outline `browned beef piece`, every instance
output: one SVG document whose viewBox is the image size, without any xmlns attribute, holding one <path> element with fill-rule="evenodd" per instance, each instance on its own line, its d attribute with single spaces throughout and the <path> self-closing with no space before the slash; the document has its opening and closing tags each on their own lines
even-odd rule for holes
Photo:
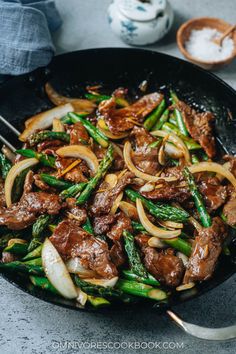
<svg viewBox="0 0 236 354">
<path fill-rule="evenodd" d="M 159 169 L 158 158 L 157 159 L 158 153 L 158 148 L 150 148 L 149 145 L 156 140 L 145 128 L 135 126 L 131 132 L 130 137 L 134 139 L 134 150 L 132 154 L 132 159 L 136 167 L 143 172 L 153 175 L 157 173 Z"/>
<path fill-rule="evenodd" d="M 71 218 L 75 217 L 77 222 L 81 225 L 85 222 L 87 218 L 87 214 L 86 209 L 80 206 L 76 205 L 76 199 L 74 198 L 68 198 L 66 199 L 67 209 L 68 211 L 71 215 L 72 213 Z"/>
<path fill-rule="evenodd" d="M 118 240 L 115 240 L 113 245 L 110 251 L 110 255 L 113 263 L 114 263 L 116 267 L 119 267 L 125 264 L 126 260 L 126 255 L 123 246 L 122 242 Z"/>
<path fill-rule="evenodd" d="M 113 203 L 119 194 L 119 193 L 123 191 L 126 186 L 131 183 L 133 177 L 134 177 L 133 173 L 129 172 L 126 172 L 119 178 L 117 183 L 115 187 L 109 190 L 109 186 L 105 181 L 100 184 L 99 189 L 95 195 L 93 202 L 90 209 L 91 213 L 95 215 L 96 216 L 98 216 L 109 213 L 113 204 Z"/>
<path fill-rule="evenodd" d="M 133 128 L 135 123 L 127 118 L 131 118 L 140 122 L 143 122 L 144 118 L 155 108 L 159 105 L 163 97 L 164 96 L 156 92 L 144 96 L 137 101 L 133 104 L 129 106 L 124 108 L 116 109 L 115 99 L 111 98 L 110 100 L 104 101 L 99 105 L 99 111 L 101 115 L 104 119 L 109 128 L 112 133 L 117 134 L 127 131 Z"/>
<path fill-rule="evenodd" d="M 4 207 L 6 206 L 5 195 L 4 185 L 4 181 L 1 177 L 0 179 L 0 208 Z"/>
<path fill-rule="evenodd" d="M 15 230 L 20 230 L 25 228 L 34 223 L 38 216 L 45 214 L 54 215 L 58 214 L 61 209 L 63 205 L 58 195 L 54 194 L 50 194 L 45 192 L 31 192 L 29 193 L 24 193 L 20 201 L 8 208 L 4 208 L 0 209 L 0 225 L 6 226 L 10 229 Z"/>
<path fill-rule="evenodd" d="M 192 281 L 203 281 L 209 279 L 212 275 L 215 269 L 218 258 L 222 250 L 222 244 L 227 235 L 227 227 L 219 217 L 215 217 L 212 222 L 212 226 L 208 228 L 204 228 L 199 232 L 194 241 L 192 253 L 190 257 L 187 269 L 184 278 L 184 283 L 188 283 Z"/>
<path fill-rule="evenodd" d="M 68 219 L 63 221 L 59 223 L 50 239 L 51 241 L 57 249 L 61 256 L 65 259 L 72 257 L 79 257 L 83 266 L 86 268 L 96 271 L 101 277 L 106 278 L 111 278 L 117 275 L 118 273 L 115 265 L 112 263 L 109 252 L 106 242 L 97 239 L 93 236 L 82 229 L 77 221 Z"/>
<path fill-rule="evenodd" d="M 89 140 L 89 136 L 86 130 L 82 124 L 83 123 L 78 122 L 69 128 L 70 140 L 70 145 L 74 145 L 87 143 Z"/>
<path fill-rule="evenodd" d="M 115 222 L 116 218 L 116 216 L 114 215 L 109 214 L 100 216 L 94 218 L 93 223 L 94 233 L 97 235 L 106 235 L 107 233 L 110 229 L 111 225 Z"/>
<path fill-rule="evenodd" d="M 37 145 L 37 150 L 38 152 L 42 152 L 46 153 L 47 150 L 47 153 L 50 149 L 52 153 L 53 152 L 57 150 L 57 149 L 66 144 L 63 141 L 59 140 L 46 140 L 38 144 Z"/>
<path fill-rule="evenodd" d="M 223 211 L 223 215 L 226 217 L 227 223 L 228 224 L 231 226 L 235 227 L 236 225 L 236 192 L 233 186 L 229 185 L 231 186 L 228 186 L 228 192 L 229 198 L 225 205 L 224 206 Z"/>
<path fill-rule="evenodd" d="M 160 180 L 157 185 L 155 189 L 149 192 L 140 192 L 143 196 L 149 199 L 157 201 L 168 201 L 172 200 L 181 203 L 185 201 L 190 198 L 191 194 L 187 186 L 181 186 L 179 182 L 167 182 L 164 180 Z"/>
<path fill-rule="evenodd" d="M 87 182 L 88 179 L 84 176 L 89 174 L 88 173 L 88 169 L 85 163 L 82 161 L 76 166 L 64 175 L 63 176 L 64 179 L 72 182 L 73 183 Z M 56 166 L 58 170 L 59 177 L 61 173 L 70 165 L 76 160 L 72 158 L 60 158 L 58 157 L 56 161 Z"/>
<path fill-rule="evenodd" d="M 198 187 L 204 199 L 207 208 L 209 212 L 215 211 L 225 203 L 227 196 L 227 187 L 221 185 L 219 180 L 215 177 L 208 177 L 206 178 L 201 178 L 200 182 L 198 183 Z"/>
<path fill-rule="evenodd" d="M 169 167 L 165 168 L 164 172 L 163 173 L 164 176 L 167 177 L 175 177 L 180 181 L 184 180 L 184 177 L 182 172 L 182 168 L 177 166 L 175 167 Z M 162 174 L 161 175 L 162 177 Z"/>
<path fill-rule="evenodd" d="M 209 157 L 209 158 L 213 158 L 216 154 L 216 147 L 215 140 L 213 132 L 212 124 L 214 120 L 214 115 L 209 112 L 202 113 L 198 113 L 188 105 L 181 101 L 176 104 L 177 109 L 181 112 L 185 124 L 190 134 L 194 140 L 198 141 Z"/>
<path fill-rule="evenodd" d="M 178 286 L 181 282 L 183 277 L 184 271 L 184 266 L 182 260 L 176 256 L 174 254 L 172 249 L 168 249 L 164 251 L 157 251 L 154 247 L 149 247 L 147 243 L 149 238 L 150 237 L 146 235 L 142 234 L 135 237 L 135 239 L 141 249 L 144 256 L 144 264 L 147 270 L 158 280 L 168 286 L 174 287 Z"/>
<path fill-rule="evenodd" d="M 116 215 L 116 220 L 115 222 L 107 233 L 107 235 L 110 239 L 115 240 L 120 240 L 122 236 L 124 230 L 131 231 L 132 231 L 131 220 L 130 218 L 126 216 L 123 212 L 121 212 Z"/>
<path fill-rule="evenodd" d="M 41 179 L 40 174 L 36 174 L 32 177 L 34 178 L 34 183 L 37 187 L 43 191 L 53 192 L 54 191 L 55 193 L 55 189 L 51 187 Z"/>
</svg>

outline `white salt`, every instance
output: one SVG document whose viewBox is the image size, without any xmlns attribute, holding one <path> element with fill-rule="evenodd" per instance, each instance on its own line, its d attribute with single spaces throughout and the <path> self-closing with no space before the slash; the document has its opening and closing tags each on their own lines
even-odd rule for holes
<svg viewBox="0 0 236 354">
<path fill-rule="evenodd" d="M 221 46 L 213 42 L 213 40 L 220 37 L 223 34 L 215 29 L 205 27 L 200 30 L 192 30 L 189 37 L 188 41 L 185 43 L 185 47 L 189 54 L 197 59 L 207 62 L 207 61 L 212 62 L 217 62 L 226 59 L 232 55 L 234 48 L 234 41 L 230 37 L 226 37 L 223 41 Z"/>
</svg>

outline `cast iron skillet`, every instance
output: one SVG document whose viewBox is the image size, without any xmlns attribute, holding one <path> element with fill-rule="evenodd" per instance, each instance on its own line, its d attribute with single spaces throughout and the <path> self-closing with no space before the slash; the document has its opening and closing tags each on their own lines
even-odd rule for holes
<svg viewBox="0 0 236 354">
<path fill-rule="evenodd" d="M 132 92 L 144 79 L 148 79 L 150 92 L 160 88 L 164 91 L 169 87 L 173 87 L 183 100 L 200 110 L 212 110 L 216 116 L 216 132 L 219 140 L 219 144 L 226 152 L 236 155 L 236 92 L 216 76 L 182 60 L 160 53 L 136 49 L 112 48 L 94 49 L 73 52 L 55 57 L 47 68 L 39 69 L 32 73 L 11 79 L 0 88 L 0 114 L 6 118 L 21 131 L 24 120 L 30 116 L 48 109 L 52 106 L 44 92 L 44 83 L 49 80 L 60 93 L 73 97 L 78 97 L 82 92 L 82 88 L 89 84 L 101 83 L 111 90 L 120 86 L 128 87 Z M 178 293 L 171 298 L 168 304 L 154 305 L 160 311 L 202 294 L 213 288 L 227 279 L 236 271 L 236 253 L 234 245 L 236 238 L 234 234 L 230 246 L 232 254 L 228 257 L 222 256 L 217 269 L 212 279 L 199 285 L 196 289 Z M 58 305 L 78 310 L 74 301 L 67 301 L 36 289 L 31 289 L 25 278 L 16 275 L 4 274 L 5 278 L 23 290 L 39 298 Z M 0 132 L 14 142 L 13 137 L 7 134 L 4 126 Z M 144 302 L 142 306 L 153 307 L 153 303 Z M 116 309 L 122 305 L 114 305 L 112 309 Z M 125 307 L 132 310 L 132 304 Z"/>
</svg>

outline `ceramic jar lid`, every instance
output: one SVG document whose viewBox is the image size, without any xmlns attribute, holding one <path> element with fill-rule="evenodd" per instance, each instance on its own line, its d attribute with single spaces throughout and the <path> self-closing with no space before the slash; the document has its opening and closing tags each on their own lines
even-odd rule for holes
<svg viewBox="0 0 236 354">
<path fill-rule="evenodd" d="M 115 2 L 118 8 L 123 15 L 131 20 L 136 21 L 149 21 L 153 20 L 161 13 L 166 9 L 166 0 L 150 0 L 150 2 L 147 2 L 139 0 L 116 0 Z"/>
</svg>

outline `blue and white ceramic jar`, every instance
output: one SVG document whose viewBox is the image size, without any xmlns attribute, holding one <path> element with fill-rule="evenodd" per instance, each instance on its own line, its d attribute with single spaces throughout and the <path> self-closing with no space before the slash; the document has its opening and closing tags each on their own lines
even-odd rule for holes
<svg viewBox="0 0 236 354">
<path fill-rule="evenodd" d="M 159 40 L 165 36 L 172 26 L 174 17 L 172 8 L 167 0 L 114 0 L 108 8 L 108 17 L 111 28 L 122 40 L 131 45 L 145 45 L 153 43 Z"/>
</svg>

